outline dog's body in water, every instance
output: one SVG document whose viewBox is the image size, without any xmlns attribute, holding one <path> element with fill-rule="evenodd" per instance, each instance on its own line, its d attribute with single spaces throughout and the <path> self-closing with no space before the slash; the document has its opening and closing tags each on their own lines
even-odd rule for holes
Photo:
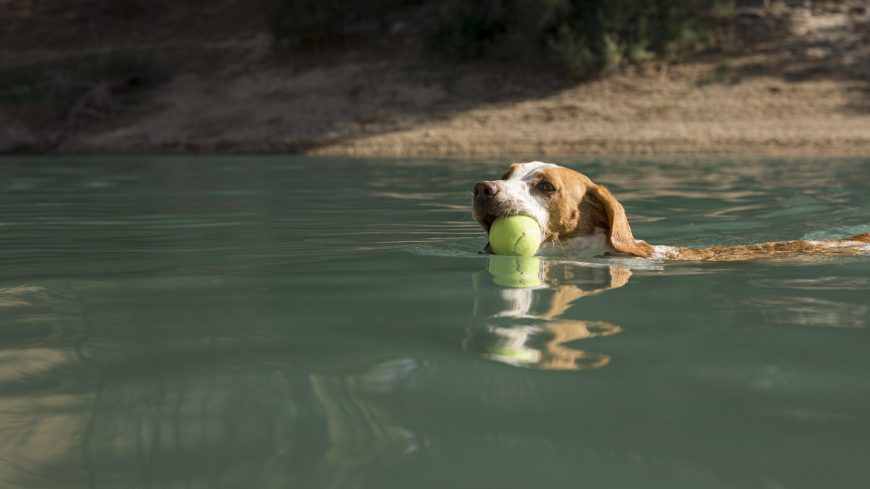
<svg viewBox="0 0 870 489">
<path fill-rule="evenodd" d="M 813 241 L 801 240 L 729 246 L 713 246 L 697 248 L 659 245 L 652 245 L 634 238 L 624 208 L 606 187 L 596 184 L 586 176 L 574 170 L 550 163 L 514 163 L 499 180 L 478 182 L 474 187 L 473 208 L 474 217 L 487 233 L 496 217 L 523 214 L 534 218 L 541 227 L 545 240 L 542 252 L 552 248 L 597 253 L 621 253 L 643 258 L 696 261 L 732 261 L 826 255 L 853 255 L 870 254 L 870 233 L 839 240 L 827 240 Z M 488 244 L 483 251 L 490 252 Z"/>
</svg>

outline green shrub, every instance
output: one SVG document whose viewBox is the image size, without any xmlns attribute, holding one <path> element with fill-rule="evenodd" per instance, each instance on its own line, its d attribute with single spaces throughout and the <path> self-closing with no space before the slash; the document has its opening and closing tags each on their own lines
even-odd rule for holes
<svg viewBox="0 0 870 489">
<path fill-rule="evenodd" d="M 63 118 L 82 95 L 102 83 L 111 83 L 120 80 L 129 81 L 131 88 L 122 95 L 133 99 L 144 90 L 166 82 L 172 78 L 167 69 L 151 60 L 148 56 L 137 53 L 113 53 L 103 55 L 67 58 L 22 65 L 0 68 L 0 104 L 30 104 L 35 103 L 48 105 L 59 118 Z"/>
<path fill-rule="evenodd" d="M 662 53 L 673 54 L 701 49 L 713 45 L 715 38 L 715 16 L 727 10 L 728 0 L 538 0 L 268 0 L 268 23 L 276 40 L 300 43 L 317 42 L 359 31 L 382 32 L 394 11 L 409 5 L 423 6 L 426 12 L 436 12 L 427 25 L 418 26 L 432 50 L 456 59 L 541 60 L 559 65 L 574 75 L 585 76 L 592 75 L 624 61 L 642 61 Z"/>
<path fill-rule="evenodd" d="M 679 2 L 660 0 L 446 0 L 429 38 L 430 44 L 437 51 L 463 59 L 489 58 L 509 60 L 522 59 L 543 59 L 557 63 L 574 75 L 584 76 L 597 73 L 624 60 L 641 62 L 657 53 L 695 50 L 709 46 L 713 40 L 715 27 L 711 14 L 721 0 L 686 0 Z"/>
<path fill-rule="evenodd" d="M 275 40 L 301 43 L 321 41 L 331 37 L 343 35 L 365 24 L 380 24 L 385 15 L 403 5 L 406 0 L 267 0 L 267 23 Z"/>
<path fill-rule="evenodd" d="M 559 19 L 566 14 L 566 0 L 472 0 L 468 1 L 456 0 L 446 0 L 443 4 L 435 25 L 430 34 L 430 44 L 435 50 L 460 59 L 492 58 L 501 59 L 527 59 L 539 55 L 541 34 L 554 27 L 558 27 Z"/>
</svg>

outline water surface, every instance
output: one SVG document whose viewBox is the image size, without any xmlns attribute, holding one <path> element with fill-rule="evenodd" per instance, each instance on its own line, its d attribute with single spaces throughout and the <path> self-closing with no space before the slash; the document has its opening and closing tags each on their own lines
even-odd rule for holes
<svg viewBox="0 0 870 489">
<path fill-rule="evenodd" d="M 479 488 L 574 487 L 655 488 L 867 488 L 870 482 L 870 257 L 720 264 L 669 263 L 614 257 L 539 259 L 518 264 L 475 254 L 486 243 L 468 208 L 472 183 L 502 174 L 506 161 L 341 160 L 282 157 L 220 158 L 6 158 L 0 166 L 0 267 L 0 487 L 118 487 Z M 626 206 L 636 236 L 655 244 L 712 245 L 800 238 L 821 239 L 870 232 L 870 160 L 798 161 L 565 161 L 608 186 Z"/>
</svg>

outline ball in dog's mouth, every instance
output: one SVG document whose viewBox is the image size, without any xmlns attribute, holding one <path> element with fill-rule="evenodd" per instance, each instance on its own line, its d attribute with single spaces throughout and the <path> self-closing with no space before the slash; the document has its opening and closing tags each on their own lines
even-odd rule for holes
<svg viewBox="0 0 870 489">
<path fill-rule="evenodd" d="M 493 252 L 498 255 L 533 256 L 537 251 L 543 240 L 543 234 L 537 221 L 526 215 L 500 216 L 492 221 L 489 231 L 489 242 Z"/>
</svg>

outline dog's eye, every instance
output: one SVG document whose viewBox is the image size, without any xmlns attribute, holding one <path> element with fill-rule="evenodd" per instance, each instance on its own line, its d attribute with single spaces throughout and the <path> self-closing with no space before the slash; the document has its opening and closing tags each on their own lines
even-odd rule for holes
<svg viewBox="0 0 870 489">
<path fill-rule="evenodd" d="M 541 191 L 546 192 L 553 192 L 556 190 L 555 188 L 550 182 L 546 181 L 540 181 L 537 186 Z"/>
</svg>

